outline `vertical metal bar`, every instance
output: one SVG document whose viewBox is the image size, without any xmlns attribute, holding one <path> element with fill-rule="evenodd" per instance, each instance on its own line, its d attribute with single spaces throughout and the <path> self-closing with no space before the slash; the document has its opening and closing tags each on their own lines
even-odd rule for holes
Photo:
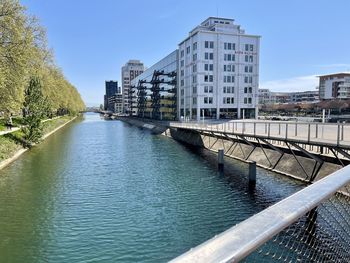
<svg viewBox="0 0 350 263">
<path fill-rule="evenodd" d="M 311 126 L 310 122 L 308 125 L 308 143 L 310 143 L 310 136 L 311 130 L 310 132 Z"/>
<path fill-rule="evenodd" d="M 245 132 L 245 122 L 243 122 L 242 127 L 242 134 L 246 133 Z"/>
<path fill-rule="evenodd" d="M 318 138 L 318 124 L 316 124 L 316 129 L 315 133 L 316 133 L 315 137 Z"/>
<path fill-rule="evenodd" d="M 341 140 L 344 140 L 344 124 L 342 124 L 341 138 Z"/>
<path fill-rule="evenodd" d="M 272 123 L 268 123 L 268 137 L 270 137 L 270 124 Z"/>
<path fill-rule="evenodd" d="M 339 146 L 340 136 L 340 125 L 339 123 L 338 123 L 337 127 L 338 125 L 337 130 L 337 146 Z"/>
<path fill-rule="evenodd" d="M 254 136 L 256 136 L 256 122 L 254 122 Z"/>
<path fill-rule="evenodd" d="M 281 133 L 281 123 L 279 123 L 279 136 Z"/>
<path fill-rule="evenodd" d="M 297 136 L 297 123 L 295 123 L 295 136 Z"/>
<path fill-rule="evenodd" d="M 286 129 L 285 138 L 287 141 L 288 135 L 288 123 L 286 123 Z"/>
<path fill-rule="evenodd" d="M 267 124 L 265 122 L 265 135 L 267 132 Z"/>
</svg>

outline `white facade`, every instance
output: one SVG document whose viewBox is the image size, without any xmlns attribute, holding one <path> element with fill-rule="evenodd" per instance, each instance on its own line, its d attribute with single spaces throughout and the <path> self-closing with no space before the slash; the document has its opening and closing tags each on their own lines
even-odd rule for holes
<svg viewBox="0 0 350 263">
<path fill-rule="evenodd" d="M 319 95 L 320 99 L 333 99 L 337 98 L 342 99 L 350 99 L 350 73 L 334 73 L 336 74 L 332 74 L 319 76 L 320 80 L 319 85 Z"/>
<path fill-rule="evenodd" d="M 123 105 L 123 113 L 128 113 L 129 111 L 128 97 L 129 97 L 130 84 L 133 79 L 144 72 L 145 68 L 143 63 L 139 60 L 129 60 L 122 68 L 121 77 L 122 75 L 122 85 Z"/>
<path fill-rule="evenodd" d="M 259 64 L 260 36 L 252 35 L 247 35 L 239 26 L 234 24 L 234 20 L 230 19 L 218 18 L 210 17 L 190 32 L 188 37 L 179 44 L 178 84 L 179 88 L 178 93 L 178 111 L 179 117 L 189 118 L 198 120 L 203 116 L 212 118 L 229 117 L 242 118 L 244 112 L 246 117 L 252 117 L 257 116 L 258 93 L 259 79 Z"/>
</svg>

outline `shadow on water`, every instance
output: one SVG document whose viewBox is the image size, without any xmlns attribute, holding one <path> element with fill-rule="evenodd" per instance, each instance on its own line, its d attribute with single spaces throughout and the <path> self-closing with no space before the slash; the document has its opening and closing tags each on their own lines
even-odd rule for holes
<svg viewBox="0 0 350 263">
<path fill-rule="evenodd" d="M 258 206 L 256 211 L 260 211 L 285 198 L 304 188 L 306 185 L 301 182 L 285 176 L 257 167 L 257 180 L 255 185 L 250 184 L 248 179 L 249 173 L 249 168 L 248 163 L 225 156 L 224 159 L 224 166 L 223 170 L 218 168 L 218 157 L 217 153 L 203 148 L 185 143 L 179 142 L 186 150 L 197 156 L 210 166 L 213 170 L 217 170 L 217 176 L 222 177 L 232 189 L 239 192 L 247 197 Z"/>
</svg>

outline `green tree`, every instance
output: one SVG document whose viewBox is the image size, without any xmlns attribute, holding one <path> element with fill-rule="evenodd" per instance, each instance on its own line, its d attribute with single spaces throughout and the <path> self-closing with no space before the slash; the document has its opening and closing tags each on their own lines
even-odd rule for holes
<svg viewBox="0 0 350 263">
<path fill-rule="evenodd" d="M 25 125 L 22 130 L 24 134 L 24 138 L 30 147 L 31 144 L 39 142 L 43 134 L 42 120 L 46 117 L 48 108 L 47 105 L 47 101 L 43 95 L 42 91 L 42 87 L 40 81 L 37 77 L 32 77 L 30 80 L 29 85 L 25 91 L 25 97 L 23 105 L 24 119 L 24 123 Z"/>
</svg>

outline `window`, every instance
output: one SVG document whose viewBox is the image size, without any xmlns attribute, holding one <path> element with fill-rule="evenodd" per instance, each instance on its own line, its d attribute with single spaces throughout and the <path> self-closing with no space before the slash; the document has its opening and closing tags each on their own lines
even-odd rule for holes
<svg viewBox="0 0 350 263">
<path fill-rule="evenodd" d="M 213 86 L 209 86 L 209 91 L 208 89 L 209 93 L 213 93 Z"/>
<path fill-rule="evenodd" d="M 249 47 L 250 51 L 254 51 L 254 46 L 253 45 L 249 45 Z"/>
<path fill-rule="evenodd" d="M 231 104 L 234 104 L 234 97 L 231 97 Z"/>
<path fill-rule="evenodd" d="M 197 82 L 197 75 L 193 75 L 195 76 L 192 76 L 192 82 L 195 83 Z"/>
<path fill-rule="evenodd" d="M 205 52 L 205 60 L 208 60 L 209 58 L 209 53 L 207 52 Z"/>
<path fill-rule="evenodd" d="M 181 84 L 179 85 L 184 86 L 184 80 L 181 80 Z"/>
<path fill-rule="evenodd" d="M 193 51 L 196 50 L 197 50 L 197 42 L 194 42 L 193 45 Z"/>
<path fill-rule="evenodd" d="M 230 104 L 230 98 L 228 96 L 226 99 L 226 103 L 229 104 Z"/>
<path fill-rule="evenodd" d="M 205 64 L 204 67 L 205 71 L 213 71 L 213 64 Z"/>
<path fill-rule="evenodd" d="M 208 87 L 209 86 L 204 86 L 204 93 L 208 93 L 208 89 L 209 91 Z"/>
<path fill-rule="evenodd" d="M 245 96 L 244 100 L 244 104 L 247 104 L 247 98 Z"/>
<path fill-rule="evenodd" d="M 184 99 L 181 99 L 181 105 L 184 105 Z"/>
<path fill-rule="evenodd" d="M 224 76 L 224 83 L 230 83 L 234 82 L 234 76 L 229 76 L 231 75 L 227 76 Z"/>
<path fill-rule="evenodd" d="M 249 57 L 249 62 L 253 62 L 253 56 L 251 54 Z"/>
<path fill-rule="evenodd" d="M 181 96 L 184 96 L 184 89 L 181 89 Z"/>
<path fill-rule="evenodd" d="M 245 73 L 252 73 L 253 71 L 253 66 L 245 66 Z"/>
<path fill-rule="evenodd" d="M 212 60 L 213 60 L 213 53 L 209 53 L 209 59 Z"/>
<path fill-rule="evenodd" d="M 227 93 L 231 93 L 231 87 L 228 86 L 227 89 Z"/>
<path fill-rule="evenodd" d="M 235 55 L 233 54 L 224 54 L 224 61 L 235 61 Z"/>
<path fill-rule="evenodd" d="M 184 50 L 181 50 L 181 57 L 184 57 Z"/>
<path fill-rule="evenodd" d="M 190 52 L 190 47 L 189 45 L 186 49 L 186 54 L 189 54 Z"/>
<path fill-rule="evenodd" d="M 180 64 L 181 62 L 181 67 L 184 67 L 184 60 L 181 60 Z"/>
<path fill-rule="evenodd" d="M 224 50 L 235 50 L 235 43 L 226 43 L 225 41 L 224 46 Z"/>
<path fill-rule="evenodd" d="M 193 86 L 192 91 L 193 94 L 196 94 L 197 92 L 197 86 Z"/>
<path fill-rule="evenodd" d="M 245 51 L 249 51 L 249 45 L 247 44 L 245 44 Z"/>
<path fill-rule="evenodd" d="M 252 87 L 249 87 L 248 89 L 248 93 L 252 93 Z"/>
<path fill-rule="evenodd" d="M 251 104 L 252 102 L 252 98 L 248 98 L 248 104 Z"/>
<path fill-rule="evenodd" d="M 192 69 L 193 73 L 197 72 L 197 64 L 194 64 L 192 67 Z"/>
<path fill-rule="evenodd" d="M 244 93 L 247 93 L 247 87 L 244 88 Z"/>
<path fill-rule="evenodd" d="M 233 65 L 224 65 L 224 71 L 227 72 L 234 72 L 235 70 L 235 66 Z"/>
<path fill-rule="evenodd" d="M 198 98 L 194 97 L 192 102 L 194 103 L 192 104 L 197 104 L 197 99 Z"/>
<path fill-rule="evenodd" d="M 204 97 L 204 104 L 208 104 L 208 97 Z"/>
<path fill-rule="evenodd" d="M 212 41 L 205 41 L 205 48 L 209 48 L 213 49 L 214 47 L 214 42 Z"/>
<path fill-rule="evenodd" d="M 226 93 L 226 86 L 224 86 L 223 89 L 223 93 Z"/>
<path fill-rule="evenodd" d="M 193 61 L 196 61 L 197 59 L 197 54 L 193 54 Z"/>
<path fill-rule="evenodd" d="M 227 98 L 223 97 L 223 104 L 226 104 L 226 99 Z"/>
<path fill-rule="evenodd" d="M 213 102 L 213 97 L 209 97 L 209 104 L 212 104 Z"/>
<path fill-rule="evenodd" d="M 213 75 L 204 75 L 204 82 L 213 82 Z"/>
<path fill-rule="evenodd" d="M 244 79 L 244 83 L 252 83 L 252 79 L 253 80 L 252 76 L 245 76 Z"/>
<path fill-rule="evenodd" d="M 180 76 L 184 76 L 184 70 L 181 70 L 180 75 Z"/>
<path fill-rule="evenodd" d="M 211 53 L 205 52 L 205 60 L 213 60 L 213 53 Z"/>
</svg>

